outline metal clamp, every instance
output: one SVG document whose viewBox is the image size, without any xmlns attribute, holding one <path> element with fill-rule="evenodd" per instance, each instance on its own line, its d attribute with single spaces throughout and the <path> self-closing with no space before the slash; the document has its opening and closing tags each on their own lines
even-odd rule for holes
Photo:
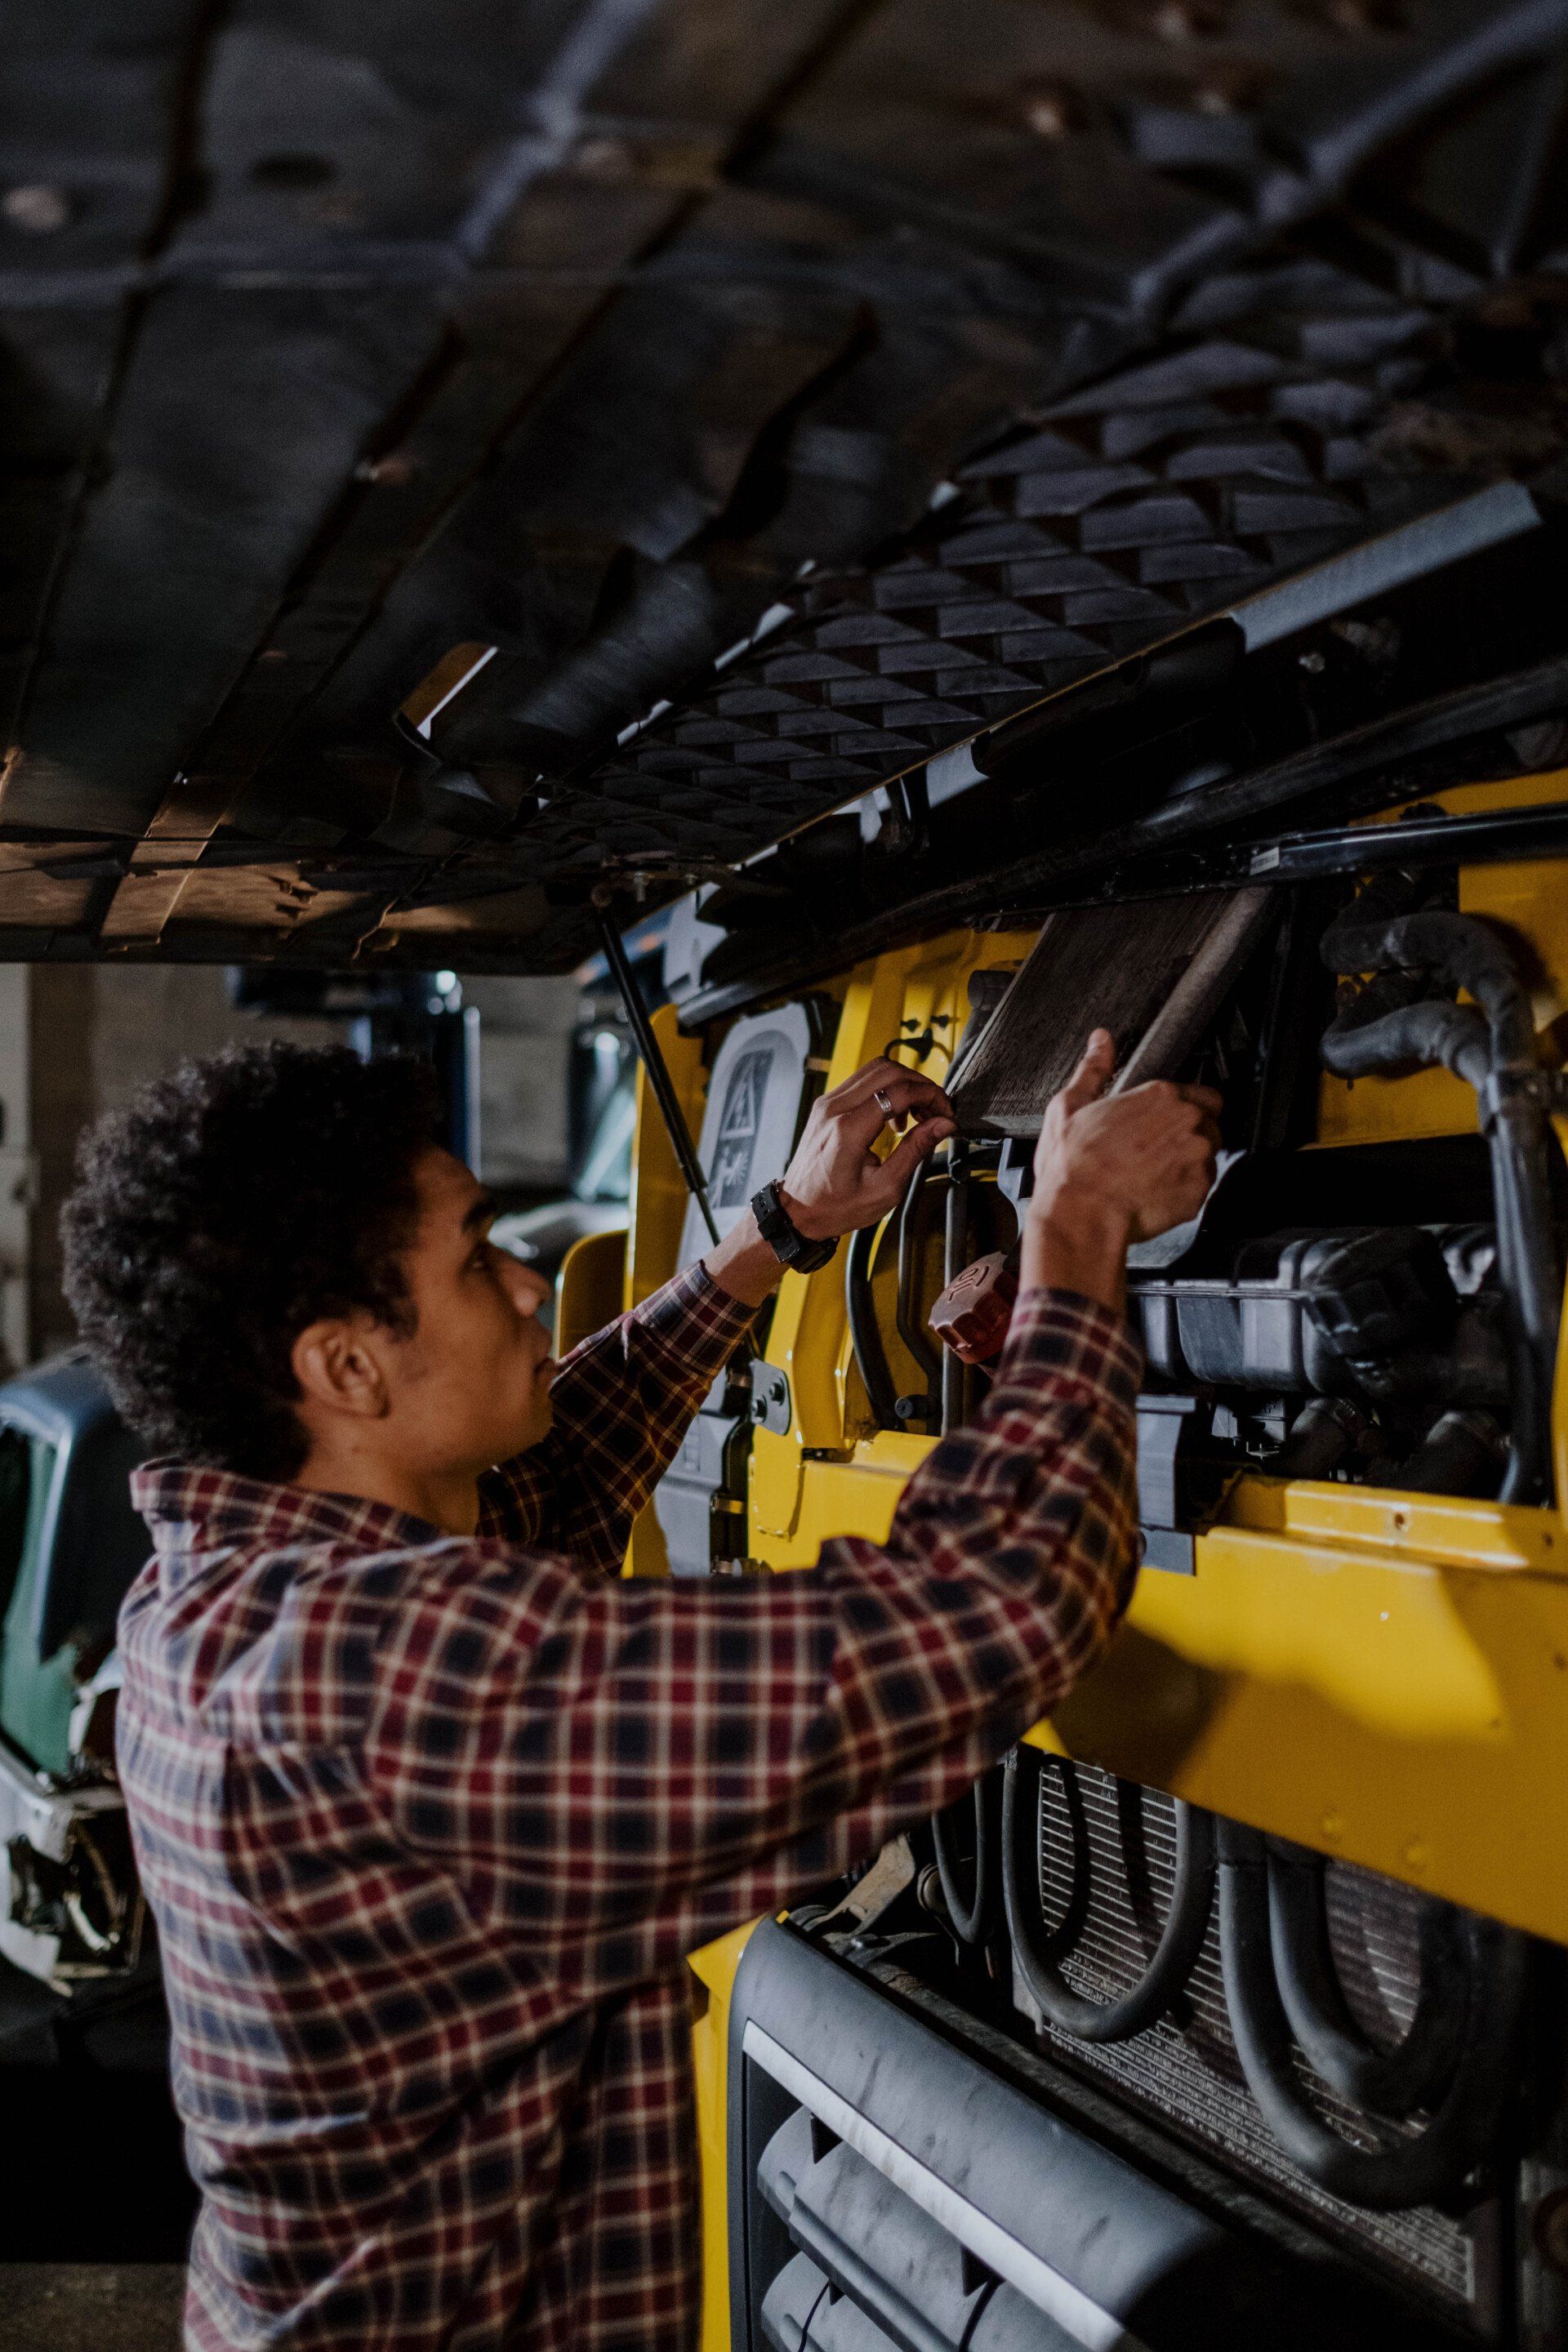
<svg viewBox="0 0 1568 2352">
<path fill-rule="evenodd" d="M 792 1402 L 789 1378 L 784 1370 L 762 1360 L 753 1360 L 752 1366 L 752 1391 L 750 1417 L 754 1424 L 775 1433 L 787 1433 L 792 1419 Z"/>
<path fill-rule="evenodd" d="M 1536 1105 L 1549 1116 L 1568 1118 L 1568 1071 L 1505 1067 L 1489 1071 L 1477 1088 L 1479 1119 L 1482 1133 L 1489 1133 L 1502 1111 L 1511 1103 L 1521 1100 Z"/>
</svg>

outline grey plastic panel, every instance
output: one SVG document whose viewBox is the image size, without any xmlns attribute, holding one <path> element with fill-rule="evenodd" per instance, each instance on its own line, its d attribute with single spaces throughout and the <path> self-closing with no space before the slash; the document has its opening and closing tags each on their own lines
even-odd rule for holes
<svg viewBox="0 0 1568 2352">
<path fill-rule="evenodd" d="M 809 1019 L 802 1005 L 791 1005 L 738 1021 L 729 1032 L 714 1059 L 699 1149 L 720 1235 L 727 1235 L 745 1211 L 754 1192 L 764 1182 L 783 1175 L 795 1141 L 810 1046 Z M 681 1236 L 680 1265 L 691 1264 L 710 1244 L 695 1203 L 689 1205 Z"/>
<path fill-rule="evenodd" d="M 736 1980 L 730 2021 L 730 2140 L 731 2311 L 735 2352 L 762 2352 L 763 2302 L 784 2265 L 803 2252 L 859 2306 L 877 2301 L 877 2325 L 921 2302 L 933 2322 L 942 2315 L 938 2291 L 900 2300 L 888 2291 L 929 2263 L 963 2301 L 964 2252 L 983 2311 L 1008 2289 L 991 2323 L 995 2352 L 1019 2345 L 1103 2352 L 1194 2352 L 1219 2342 L 1247 2342 L 1257 2325 L 1282 2316 L 1291 2289 L 1271 2259 L 987 2068 L 795 1932 L 768 1923 L 755 1930 Z M 852 2272 L 869 2253 L 882 2277 L 869 2285 Z M 819 2132 L 793 2120 L 809 2102 Z"/>
</svg>

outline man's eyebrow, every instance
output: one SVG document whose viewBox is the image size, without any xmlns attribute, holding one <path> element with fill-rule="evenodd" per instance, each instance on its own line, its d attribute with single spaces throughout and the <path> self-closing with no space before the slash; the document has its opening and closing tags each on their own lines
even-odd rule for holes
<svg viewBox="0 0 1568 2352">
<path fill-rule="evenodd" d="M 498 1213 L 500 1205 L 497 1196 L 488 1191 L 482 1191 L 473 1199 L 464 1215 L 462 1223 L 464 1232 L 470 1232 L 488 1226 Z"/>
</svg>

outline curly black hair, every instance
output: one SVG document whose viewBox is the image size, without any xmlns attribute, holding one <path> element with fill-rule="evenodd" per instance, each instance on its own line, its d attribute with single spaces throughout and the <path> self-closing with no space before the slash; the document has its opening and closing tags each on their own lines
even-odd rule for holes
<svg viewBox="0 0 1568 2352">
<path fill-rule="evenodd" d="M 317 1318 L 365 1309 L 395 1329 L 412 1329 L 413 1313 L 401 1263 L 416 1218 L 416 1161 L 435 1139 L 437 1085 L 428 1066 L 401 1055 L 363 1063 L 352 1051 L 270 1043 L 184 1065 L 89 1129 L 79 1150 L 76 1187 L 61 1213 L 66 1294 L 86 1344 L 127 1421 L 153 1450 L 264 1478 L 288 1479 L 306 1455 L 289 1356 L 297 1335 Z"/>
</svg>

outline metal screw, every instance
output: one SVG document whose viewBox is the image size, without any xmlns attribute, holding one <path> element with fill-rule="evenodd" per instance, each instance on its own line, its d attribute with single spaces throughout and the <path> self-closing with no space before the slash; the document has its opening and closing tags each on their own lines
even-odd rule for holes
<svg viewBox="0 0 1568 2352">
<path fill-rule="evenodd" d="M 1158 37 L 1169 41 L 1179 41 L 1195 37 L 1200 28 L 1196 12 L 1180 0 L 1163 0 L 1152 11 L 1150 20 L 1150 28 Z"/>
<path fill-rule="evenodd" d="M 635 173 L 635 157 L 625 141 L 611 135 L 600 135 L 584 140 L 576 148 L 573 159 L 574 167 L 582 176 L 603 181 L 617 181 L 630 178 Z"/>
<path fill-rule="evenodd" d="M 1072 127 L 1073 109 L 1068 92 L 1059 83 L 1034 82 L 1026 85 L 1021 95 L 1021 118 L 1026 128 L 1037 136 L 1050 139 L 1064 137 Z"/>
<path fill-rule="evenodd" d="M 415 460 L 406 455 L 394 453 L 375 459 L 362 460 L 354 468 L 354 479 L 382 487 L 399 488 L 407 486 L 414 478 L 418 469 Z"/>
<path fill-rule="evenodd" d="M 29 184 L 11 187 L 0 199 L 0 211 L 8 226 L 28 235 L 46 235 L 59 232 L 70 223 L 73 206 L 67 191 L 48 184 Z"/>
</svg>

